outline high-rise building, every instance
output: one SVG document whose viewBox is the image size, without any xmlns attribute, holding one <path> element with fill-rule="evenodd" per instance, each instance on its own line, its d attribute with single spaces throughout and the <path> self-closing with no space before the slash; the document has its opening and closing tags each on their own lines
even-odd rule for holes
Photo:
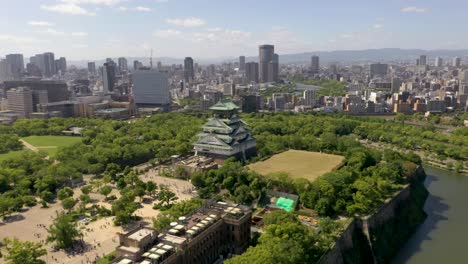
<svg viewBox="0 0 468 264">
<path fill-rule="evenodd" d="M 169 85 L 167 76 L 156 69 L 141 68 L 133 73 L 133 92 L 135 103 L 140 107 L 163 107 L 166 111 L 170 103 Z"/>
<path fill-rule="evenodd" d="M 379 76 L 383 77 L 387 75 L 388 69 L 388 64 L 376 63 L 374 64 L 370 64 L 370 77 L 373 78 L 377 76 Z"/>
<path fill-rule="evenodd" d="M 29 88 L 25 87 L 17 87 L 19 88 L 9 89 L 7 92 L 8 105 L 8 109 L 13 111 L 19 115 L 19 117 L 25 118 L 29 117 L 33 110 L 32 92 Z"/>
<path fill-rule="evenodd" d="M 424 66 L 428 65 L 427 64 L 427 56 L 425 55 L 420 55 L 419 61 L 419 65 Z"/>
<path fill-rule="evenodd" d="M 20 80 L 22 77 L 24 70 L 24 59 L 22 54 L 8 54 L 5 59 L 6 63 L 6 71 L 7 79 L 10 80 Z"/>
<path fill-rule="evenodd" d="M 66 58 L 64 57 L 60 57 L 57 61 L 56 65 L 57 71 L 57 72 L 60 71 L 62 75 L 63 74 L 67 71 L 67 65 Z"/>
<path fill-rule="evenodd" d="M 311 72 L 314 73 L 319 73 L 320 69 L 319 60 L 319 56 L 314 55 L 314 56 L 311 57 Z"/>
<path fill-rule="evenodd" d="M 6 60 L 2 59 L 0 59 L 0 82 L 7 80 L 8 75 L 7 74 L 7 65 Z"/>
<path fill-rule="evenodd" d="M 239 71 L 245 71 L 245 56 L 240 56 L 239 59 Z"/>
<path fill-rule="evenodd" d="M 262 84 L 263 83 L 267 82 L 273 78 L 271 76 L 269 79 L 269 64 L 273 61 L 274 57 L 274 46 L 272 45 L 266 45 L 268 44 L 259 46 L 259 80 Z"/>
<path fill-rule="evenodd" d="M 44 61 L 44 65 L 43 74 L 45 77 L 51 77 L 55 74 L 57 73 L 55 65 L 55 57 L 54 53 L 50 52 L 47 52 L 43 54 Z"/>
<path fill-rule="evenodd" d="M 464 83 L 468 82 L 468 70 L 464 70 L 466 71 L 461 71 L 459 74 L 459 78 L 461 82 L 466 82 Z"/>
<path fill-rule="evenodd" d="M 309 90 L 304 90 L 303 95 L 304 105 L 311 106 L 315 106 L 316 95 L 315 90 L 307 89 Z"/>
<path fill-rule="evenodd" d="M 103 89 L 105 93 L 112 92 L 113 92 L 115 83 L 116 71 L 115 73 L 116 68 L 115 64 L 111 62 L 107 63 L 104 63 L 103 68 L 102 76 L 103 84 Z"/>
<path fill-rule="evenodd" d="M 186 83 L 188 83 L 194 80 L 194 62 L 192 58 L 190 57 L 186 57 L 184 61 L 184 78 Z"/>
<path fill-rule="evenodd" d="M 128 71 L 128 63 L 126 58 L 122 57 L 121 57 L 119 58 L 118 59 L 118 65 L 120 72 L 124 72 Z"/>
<path fill-rule="evenodd" d="M 143 65 L 140 61 L 136 60 L 133 62 L 133 70 L 135 71 L 143 67 Z"/>
<path fill-rule="evenodd" d="M 248 82 L 253 82 L 258 83 L 259 77 L 259 64 L 255 62 L 250 62 L 245 64 L 245 68 L 246 78 Z"/>
<path fill-rule="evenodd" d="M 88 73 L 92 75 L 96 75 L 97 71 L 96 73 L 96 66 L 95 62 L 88 62 Z"/>
<path fill-rule="evenodd" d="M 456 57 L 454 58 L 453 59 L 452 66 L 453 64 L 453 66 L 458 68 L 461 67 L 461 58 L 457 57 Z"/>
<path fill-rule="evenodd" d="M 277 53 L 273 54 L 273 59 L 268 64 L 268 73 L 267 82 L 275 82 L 279 81 L 279 57 Z"/>
<path fill-rule="evenodd" d="M 435 67 L 442 67 L 443 65 L 443 59 L 440 57 L 436 57 L 435 60 Z"/>
<path fill-rule="evenodd" d="M 160 72 L 161 71 L 163 66 L 162 67 L 162 63 L 163 62 L 159 61 L 157 63 L 157 68 Z"/>
</svg>

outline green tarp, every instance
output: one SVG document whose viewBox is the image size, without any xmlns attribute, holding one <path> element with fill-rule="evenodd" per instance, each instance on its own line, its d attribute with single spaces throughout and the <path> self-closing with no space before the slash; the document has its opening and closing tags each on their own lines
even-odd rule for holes
<svg viewBox="0 0 468 264">
<path fill-rule="evenodd" d="M 276 205 L 277 206 L 283 209 L 288 212 L 291 212 L 293 208 L 294 202 L 293 200 L 281 197 L 277 200 Z"/>
</svg>

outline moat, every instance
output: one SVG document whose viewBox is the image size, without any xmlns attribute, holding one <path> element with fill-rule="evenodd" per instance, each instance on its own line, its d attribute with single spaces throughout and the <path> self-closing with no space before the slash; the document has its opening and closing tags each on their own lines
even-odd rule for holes
<svg viewBox="0 0 468 264">
<path fill-rule="evenodd" d="M 468 236 L 468 229 L 465 227 L 468 222 L 468 211 L 466 205 L 468 201 L 468 176 L 466 176 L 445 170 L 438 169 L 430 167 L 424 167 L 427 175 L 425 184 L 430 194 L 426 201 L 424 208 L 428 215 L 427 219 L 417 230 L 402 248 L 400 252 L 394 259 L 392 263 L 396 264 L 403 263 L 413 264 L 434 263 L 464 263 L 468 258 L 468 250 L 466 250 L 466 239 Z"/>
</svg>

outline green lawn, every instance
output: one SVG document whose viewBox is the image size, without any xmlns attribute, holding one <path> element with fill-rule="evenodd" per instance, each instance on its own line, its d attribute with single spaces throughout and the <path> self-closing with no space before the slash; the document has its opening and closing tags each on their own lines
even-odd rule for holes
<svg viewBox="0 0 468 264">
<path fill-rule="evenodd" d="M 55 155 L 59 147 L 64 147 L 72 145 L 81 141 L 81 137 L 63 136 L 28 136 L 30 137 L 21 138 L 30 144 L 36 147 L 41 151 L 46 153 L 50 156 Z"/>
<path fill-rule="evenodd" d="M 1 162 L 7 159 L 12 158 L 19 157 L 23 152 L 27 152 L 30 150 L 20 150 L 16 151 L 11 151 L 7 153 L 0 154 L 0 162 Z"/>
</svg>

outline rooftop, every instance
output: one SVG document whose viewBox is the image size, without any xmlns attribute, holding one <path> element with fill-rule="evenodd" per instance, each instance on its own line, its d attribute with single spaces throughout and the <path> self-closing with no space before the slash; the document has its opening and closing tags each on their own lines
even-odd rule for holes
<svg viewBox="0 0 468 264">
<path fill-rule="evenodd" d="M 240 109 L 236 104 L 235 105 L 231 99 L 223 99 L 217 103 L 211 107 L 210 106 L 210 110 L 221 111 L 229 111 L 236 110 Z"/>
</svg>

